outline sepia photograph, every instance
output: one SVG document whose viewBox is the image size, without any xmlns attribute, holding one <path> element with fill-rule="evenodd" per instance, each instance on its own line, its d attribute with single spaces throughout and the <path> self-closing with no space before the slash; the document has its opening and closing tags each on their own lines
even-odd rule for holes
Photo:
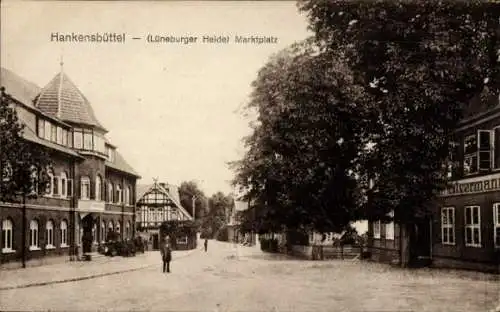
<svg viewBox="0 0 500 312">
<path fill-rule="evenodd" d="M 5 1 L 0 2 L 0 311 L 25 311 L 348 312 L 408 312 L 427 311 L 500 312 L 500 2 L 495 0 L 385 0 L 185 1 Z"/>
</svg>

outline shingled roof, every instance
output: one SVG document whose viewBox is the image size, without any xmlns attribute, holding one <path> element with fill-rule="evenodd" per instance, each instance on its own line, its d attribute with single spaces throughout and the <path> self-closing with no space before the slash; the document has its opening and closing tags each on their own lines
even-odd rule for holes
<svg viewBox="0 0 500 312">
<path fill-rule="evenodd" d="M 122 172 L 128 173 L 138 178 L 141 178 L 141 176 L 127 163 L 123 157 L 119 152 L 115 150 L 115 156 L 113 162 L 107 161 L 105 163 L 106 166 Z"/>
<path fill-rule="evenodd" d="M 82 93 L 63 71 L 61 70 L 41 91 L 35 102 L 35 106 L 42 111 L 63 121 L 92 126 L 106 130 L 97 119 L 91 105 L 87 99 Z"/>
</svg>

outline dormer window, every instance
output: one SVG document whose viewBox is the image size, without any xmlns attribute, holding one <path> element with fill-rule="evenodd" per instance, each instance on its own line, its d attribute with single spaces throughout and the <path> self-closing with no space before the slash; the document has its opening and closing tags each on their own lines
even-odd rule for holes
<svg viewBox="0 0 500 312">
<path fill-rule="evenodd" d="M 477 146 L 477 138 L 475 134 L 465 137 L 464 144 L 464 175 L 476 173 L 478 170 Z"/>
<path fill-rule="evenodd" d="M 106 148 L 107 151 L 108 161 L 113 162 L 114 162 L 115 155 L 114 154 L 115 152 L 113 148 L 108 146 Z"/>
</svg>

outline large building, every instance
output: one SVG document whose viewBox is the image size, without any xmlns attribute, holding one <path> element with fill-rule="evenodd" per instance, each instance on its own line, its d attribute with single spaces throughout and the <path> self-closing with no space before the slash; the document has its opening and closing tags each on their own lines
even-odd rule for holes
<svg viewBox="0 0 500 312">
<path fill-rule="evenodd" d="M 106 138 L 107 131 L 95 116 L 92 106 L 64 71 L 61 63 L 61 71 L 42 89 L 6 69 L 1 68 L 1 85 L 12 99 L 20 121 L 25 125 L 22 137 L 34 145 L 47 149 L 54 165 L 48 171 L 50 182 L 44 195 L 34 199 L 27 199 L 25 207 L 26 222 L 23 222 L 23 206 L 19 204 L 0 202 L 0 218 L 1 238 L 0 267 L 14 266 L 20 262 L 44 262 L 48 258 L 59 256 L 68 256 L 73 260 L 84 252 L 95 251 L 99 245 L 105 241 L 107 233 L 111 231 L 119 232 L 122 239 L 132 238 L 134 231 L 134 209 L 136 180 L 140 177 L 125 160 L 114 145 Z M 93 242 L 84 246 L 83 241 Z M 25 245 L 21 240 L 25 236 Z"/>
<path fill-rule="evenodd" d="M 472 103 L 454 134 L 454 138 L 456 149 L 453 153 L 448 175 L 450 182 L 448 188 L 439 195 L 435 202 L 431 217 L 412 224 L 414 228 L 408 231 L 394 223 L 370 222 L 369 226 L 370 248 L 372 259 L 385 262 L 402 263 L 406 254 L 410 263 L 422 260 L 428 265 L 436 267 L 447 267 L 496 272 L 500 272 L 500 99 L 494 94 L 481 101 L 479 96 Z"/>
<path fill-rule="evenodd" d="M 138 185 L 137 190 L 136 217 L 136 227 L 139 235 L 149 242 L 149 248 L 155 250 L 159 249 L 159 244 L 161 239 L 160 234 L 160 227 L 163 222 L 168 221 L 190 221 L 194 220 L 193 216 L 181 205 L 178 188 L 174 185 L 154 181 L 154 183 L 149 185 Z M 187 238 L 184 242 L 180 240 L 174 243 L 178 246 L 188 243 Z"/>
</svg>

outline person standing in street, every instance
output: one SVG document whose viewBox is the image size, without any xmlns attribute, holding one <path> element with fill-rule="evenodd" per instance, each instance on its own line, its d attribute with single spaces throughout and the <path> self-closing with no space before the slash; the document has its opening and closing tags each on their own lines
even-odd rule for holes
<svg viewBox="0 0 500 312">
<path fill-rule="evenodd" d="M 208 244 L 208 240 L 206 237 L 204 241 L 204 246 L 205 252 L 207 252 Z"/>
<path fill-rule="evenodd" d="M 170 273 L 170 264 L 172 257 L 171 253 L 171 249 L 168 235 L 164 240 L 160 250 L 163 262 L 163 273 L 168 272 L 166 273 Z"/>
</svg>

